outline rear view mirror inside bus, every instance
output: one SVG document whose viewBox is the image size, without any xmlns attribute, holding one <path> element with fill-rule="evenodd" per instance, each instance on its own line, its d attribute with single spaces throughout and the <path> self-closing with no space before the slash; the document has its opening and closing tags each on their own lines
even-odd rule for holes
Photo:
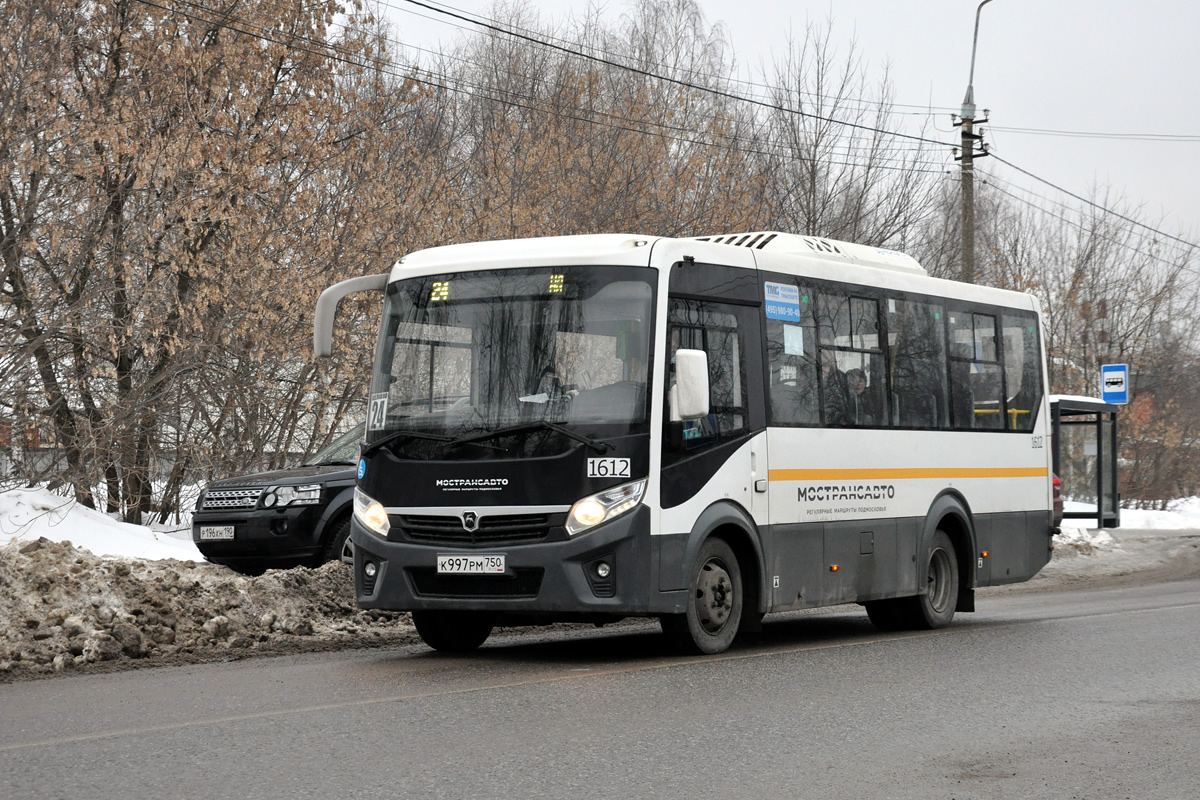
<svg viewBox="0 0 1200 800">
<path fill-rule="evenodd" d="M 707 354 L 703 350 L 678 349 L 674 355 L 675 373 L 675 383 L 672 388 L 671 401 L 672 421 L 678 421 L 698 419 L 705 417 L 709 414 L 709 378 Z"/>
</svg>

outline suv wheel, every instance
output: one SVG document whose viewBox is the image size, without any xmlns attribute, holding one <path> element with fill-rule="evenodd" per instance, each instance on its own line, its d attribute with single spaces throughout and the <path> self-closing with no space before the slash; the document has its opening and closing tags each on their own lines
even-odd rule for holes
<svg viewBox="0 0 1200 800">
<path fill-rule="evenodd" d="M 336 524 L 322 551 L 320 563 L 336 560 L 346 562 L 348 552 L 350 561 L 354 560 L 352 546 L 349 541 L 351 522 L 350 516 L 346 516 Z"/>
</svg>

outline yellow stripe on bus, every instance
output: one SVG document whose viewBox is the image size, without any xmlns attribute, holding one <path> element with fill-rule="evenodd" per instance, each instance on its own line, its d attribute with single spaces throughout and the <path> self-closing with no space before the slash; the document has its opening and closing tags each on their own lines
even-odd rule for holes
<svg viewBox="0 0 1200 800">
<path fill-rule="evenodd" d="M 1050 471 L 1044 467 L 1023 468 L 909 468 L 887 469 L 773 469 L 768 472 L 770 481 L 797 481 L 836 480 L 840 481 L 869 480 L 978 478 L 1005 478 L 1048 477 Z"/>
</svg>

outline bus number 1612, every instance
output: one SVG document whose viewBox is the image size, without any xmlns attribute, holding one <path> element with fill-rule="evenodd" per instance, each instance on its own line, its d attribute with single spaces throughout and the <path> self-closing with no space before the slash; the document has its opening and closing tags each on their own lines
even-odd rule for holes
<svg viewBox="0 0 1200 800">
<path fill-rule="evenodd" d="M 630 458 L 588 458 L 587 463 L 587 478 L 606 478 L 611 477 L 626 478 L 630 477 Z"/>
</svg>

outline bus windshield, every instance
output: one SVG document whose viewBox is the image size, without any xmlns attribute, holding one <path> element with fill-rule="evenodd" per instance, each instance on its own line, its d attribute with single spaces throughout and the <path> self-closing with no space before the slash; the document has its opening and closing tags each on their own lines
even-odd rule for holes
<svg viewBox="0 0 1200 800">
<path fill-rule="evenodd" d="M 590 266 L 463 272 L 396 281 L 389 286 L 371 388 L 367 444 L 388 438 L 399 455 L 421 458 L 479 458 L 479 449 L 454 446 L 468 441 L 508 451 L 509 455 L 545 455 L 579 445 L 582 437 L 601 439 L 648 431 L 647 396 L 655 272 L 643 268 Z"/>
</svg>

